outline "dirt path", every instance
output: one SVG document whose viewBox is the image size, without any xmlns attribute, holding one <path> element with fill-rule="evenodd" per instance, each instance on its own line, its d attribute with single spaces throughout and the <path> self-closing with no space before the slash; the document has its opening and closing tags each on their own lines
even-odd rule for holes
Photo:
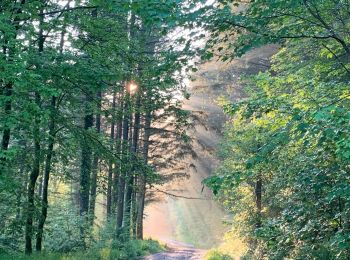
<svg viewBox="0 0 350 260">
<path fill-rule="evenodd" d="M 204 258 L 206 251 L 201 249 L 197 249 L 190 245 L 175 241 L 166 241 L 166 245 L 168 249 L 166 252 L 164 252 L 158 253 L 141 259 L 144 260 L 204 260 Z"/>
</svg>

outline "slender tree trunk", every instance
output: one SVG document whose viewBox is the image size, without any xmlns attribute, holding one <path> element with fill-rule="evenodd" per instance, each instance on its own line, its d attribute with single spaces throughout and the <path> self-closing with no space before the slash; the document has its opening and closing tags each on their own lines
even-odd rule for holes
<svg viewBox="0 0 350 260">
<path fill-rule="evenodd" d="M 112 208 L 111 211 L 113 215 L 117 206 L 118 200 L 118 189 L 119 177 L 121 173 L 121 168 L 122 154 L 121 147 L 122 130 L 123 132 L 122 125 L 122 120 L 120 119 L 117 124 L 116 139 L 115 143 L 116 147 L 115 149 L 116 153 L 119 153 L 119 163 L 115 166 L 113 174 L 113 180 L 112 195 L 112 199 L 111 206 Z M 123 103 L 121 99 L 120 106 L 123 107 Z"/>
<path fill-rule="evenodd" d="M 20 177 L 22 180 L 22 182 L 20 186 L 17 190 L 17 194 L 16 209 L 17 207 L 16 214 L 16 220 L 21 222 L 22 216 L 23 205 L 22 204 L 22 197 L 25 196 L 25 192 L 27 191 L 28 181 L 28 172 L 25 155 L 23 153 L 21 157 L 19 160 L 19 171 Z M 26 139 L 22 139 L 19 143 L 24 149 L 24 151 L 28 151 L 27 141 Z"/>
<path fill-rule="evenodd" d="M 95 216 L 95 209 L 97 190 L 97 180 L 98 170 L 99 158 L 97 153 L 96 152 L 93 159 L 92 170 L 91 182 L 90 199 L 90 204 L 89 213 L 91 220 L 91 225 L 93 225 Z M 96 132 L 99 133 L 101 132 L 101 115 L 102 97 L 102 93 L 98 92 L 97 96 L 98 102 L 98 111 L 96 117 Z"/>
<path fill-rule="evenodd" d="M 88 137 L 84 135 L 82 143 L 81 157 L 82 159 L 81 164 L 80 187 L 80 215 L 84 215 L 88 213 L 89 203 L 90 180 L 92 150 L 89 143 Z M 93 125 L 93 114 L 87 114 L 84 118 L 84 130 L 89 130 Z M 86 97 L 86 103 L 89 103 L 91 101 L 89 97 Z M 88 104 L 85 105 L 88 106 Z"/>
<path fill-rule="evenodd" d="M 91 160 L 92 158 L 92 151 L 91 146 L 88 139 L 85 133 L 82 144 L 82 157 L 81 166 L 79 198 L 80 202 L 79 201 L 80 207 L 80 215 L 83 216 L 88 221 L 88 214 L 90 203 L 89 199 L 90 197 L 91 173 L 93 165 Z M 88 130 L 93 127 L 93 123 L 94 119 L 93 114 L 89 106 L 93 98 L 92 93 L 88 93 L 85 97 L 85 109 L 84 126 L 84 130 Z M 81 228 L 82 237 L 83 241 L 82 241 L 85 248 L 85 237 L 83 228 Z M 92 17 L 97 20 L 97 11 L 96 9 L 92 11 Z M 96 163 L 98 165 L 98 158 Z M 101 93 L 98 94 L 101 95 Z"/>
<path fill-rule="evenodd" d="M 23 182 L 22 182 L 20 187 L 17 189 L 16 200 L 16 220 L 19 221 L 20 221 L 21 217 L 21 205 L 23 192 L 25 191 L 27 186 L 23 184 L 25 184 L 25 180 L 23 177 Z M 21 177 L 24 176 L 25 176 L 24 165 L 24 163 L 22 162 L 20 162 L 20 166 L 19 173 Z"/>
<path fill-rule="evenodd" d="M 35 187 L 37 179 L 40 173 L 40 154 L 41 150 L 40 143 L 40 116 L 36 115 L 33 135 L 34 137 L 34 157 L 32 169 L 29 180 L 27 196 L 28 200 L 27 201 L 27 213 L 25 229 L 25 253 L 29 255 L 32 253 L 32 246 L 33 224 L 33 219 L 35 208 L 34 200 L 35 194 Z M 38 106 L 40 103 L 40 97 L 38 93 L 36 93 L 36 102 Z"/>
<path fill-rule="evenodd" d="M 113 163 L 111 162 L 109 162 L 108 169 L 107 190 L 106 207 L 107 214 L 107 218 L 110 218 L 112 215 L 112 194 L 113 176 L 113 172 L 114 168 L 113 167 Z"/>
<path fill-rule="evenodd" d="M 41 215 L 39 219 L 38 226 L 36 241 L 36 250 L 41 252 L 42 248 L 42 240 L 45 222 L 46 222 L 48 207 L 48 193 L 49 181 L 51 172 L 52 164 L 53 150 L 55 141 L 56 133 L 56 121 L 55 123 L 57 97 L 52 95 L 51 100 L 51 106 L 49 128 L 48 147 L 46 156 L 45 167 L 42 184 L 42 202 Z M 64 46 L 65 26 L 61 33 L 60 45 L 59 50 L 60 55 L 62 55 Z"/>
<path fill-rule="evenodd" d="M 131 204 L 131 227 L 130 231 L 131 233 L 131 237 L 136 238 L 136 229 L 137 211 L 137 195 L 138 179 L 136 175 L 134 177 L 134 187 L 132 195 Z"/>
<path fill-rule="evenodd" d="M 41 215 L 39 219 L 37 236 L 36 239 L 36 250 L 41 252 L 42 246 L 42 241 L 43 231 L 47 216 L 48 204 L 48 191 L 49 181 L 51 170 L 51 164 L 55 139 L 55 117 L 56 101 L 56 97 L 53 96 L 51 102 L 51 113 L 49 127 L 49 131 L 48 148 L 46 158 L 42 191 L 42 204 Z"/>
<path fill-rule="evenodd" d="M 130 236 L 131 224 L 131 219 L 132 215 L 131 212 L 132 192 L 133 194 L 134 178 L 133 167 L 129 162 L 128 160 L 127 167 L 127 168 L 125 172 L 125 181 L 126 179 L 125 187 L 125 191 L 124 220 L 123 227 L 124 225 L 125 238 L 129 238 Z M 132 128 L 132 120 L 130 120 L 129 131 L 129 141 L 131 145 L 130 150 L 130 154 L 128 159 L 131 161 L 135 161 L 135 154 L 133 153 L 132 142 L 133 132 L 131 128 Z"/>
<path fill-rule="evenodd" d="M 119 238 L 122 233 L 123 224 L 124 218 L 124 204 L 125 194 L 126 174 L 128 166 L 128 159 L 129 141 L 128 137 L 129 131 L 130 116 L 129 105 L 129 97 L 127 93 L 124 108 L 124 116 L 122 129 L 122 146 L 121 150 L 122 152 L 121 171 L 118 177 L 118 185 L 117 210 L 116 223 L 117 221 L 116 234 Z"/>
<path fill-rule="evenodd" d="M 133 192 L 134 180 L 133 176 L 131 172 L 130 171 L 127 175 L 127 181 L 125 187 L 125 199 L 124 216 L 124 220 L 125 234 L 127 237 L 128 238 L 130 237 L 131 225 L 131 221 L 132 215 L 131 208 L 132 196 Z"/>
<path fill-rule="evenodd" d="M 11 82 L 7 82 L 9 83 L 1 82 L 4 84 L 1 88 L 1 96 L 5 96 L 6 100 L 4 106 L 4 112 L 5 118 L 3 128 L 3 133 L 1 143 L 1 150 L 4 151 L 8 150 L 9 145 L 10 141 L 11 130 L 10 127 L 7 122 L 11 115 L 12 103 L 11 96 L 12 98 L 12 87 L 13 83 Z M 3 172 L 5 172 L 8 166 L 8 163 L 6 159 L 6 153 L 5 156 L 1 156 L 0 159 L 0 177 Z M 3 53 L 4 61 L 6 64 L 6 55 L 7 49 L 4 45 L 3 49 Z M 8 61 L 10 62 L 12 60 L 11 55 L 11 53 L 9 53 L 9 57 Z"/>
<path fill-rule="evenodd" d="M 85 105 L 84 128 L 85 132 L 81 144 L 81 162 L 80 173 L 79 196 L 79 201 L 80 215 L 82 218 L 82 223 L 80 227 L 80 233 L 82 245 L 85 249 L 86 245 L 85 237 L 86 239 L 86 229 L 89 222 L 89 217 L 88 213 L 89 208 L 90 186 L 90 182 L 92 166 L 92 149 L 88 135 L 87 131 L 93 127 L 94 118 L 92 113 L 89 108 L 89 104 L 92 98 L 89 94 L 85 96 Z"/>
<path fill-rule="evenodd" d="M 123 170 L 121 175 L 123 175 L 124 181 L 124 185 L 125 193 L 124 195 L 125 203 L 123 211 L 124 217 L 123 215 L 124 238 L 127 239 L 130 237 L 130 232 L 131 210 L 131 200 L 133 188 L 133 171 L 132 167 L 129 162 L 130 156 L 125 156 L 126 160 L 121 163 L 125 164 L 122 167 Z M 128 124 L 130 124 L 129 131 L 129 140 L 123 138 L 124 145 L 126 142 L 129 146 L 122 150 L 127 153 L 131 153 L 131 156 L 135 155 L 132 150 L 133 145 L 132 120 L 131 110 L 130 113 L 128 108 L 125 111 L 128 118 Z M 129 13 L 130 19 L 128 25 L 128 33 L 129 31 L 128 39 L 130 44 L 134 40 L 136 31 L 135 28 L 136 16 L 132 9 Z M 131 93 L 127 93 L 127 99 L 126 104 L 130 106 L 131 105 L 130 94 Z M 131 60 L 129 64 L 130 69 L 133 69 L 134 65 Z M 132 4 L 132 0 L 128 1 Z M 125 131 L 125 127 L 123 126 L 123 127 Z"/>
<path fill-rule="evenodd" d="M 6 83 L 4 80 L 4 90 L 1 89 L 0 95 L 5 95 L 6 99 L 4 106 L 4 112 L 6 120 L 5 119 L 1 143 L 1 151 L 7 151 L 10 143 L 11 133 L 11 128 L 7 121 L 11 114 L 12 106 L 12 100 L 11 100 L 13 89 L 13 82 L 11 81 Z M 6 44 L 11 45 L 9 43 L 9 39 L 16 40 L 18 32 L 20 28 L 20 22 L 21 18 L 19 17 L 22 12 L 23 5 L 26 3 L 26 0 L 21 0 L 18 5 L 14 5 L 15 9 L 13 10 L 14 18 L 12 22 L 15 29 L 15 33 L 11 35 L 5 34 L 1 36 L 5 39 L 5 44 L 2 48 L 3 52 L 4 62 L 13 62 L 13 47 L 7 48 Z M 6 154 L 4 155 L 6 156 L 0 157 L 0 177 L 4 173 L 7 167 Z M 8 58 L 5 56 L 8 55 Z"/>
<path fill-rule="evenodd" d="M 110 218 L 112 215 L 112 194 L 113 178 L 113 174 L 114 170 L 112 161 L 110 161 L 108 167 L 108 171 L 107 190 L 107 201 L 106 205 L 107 213 L 107 218 Z M 115 135 L 115 118 L 116 98 L 116 94 L 115 90 L 113 94 L 112 113 L 111 129 L 110 133 L 111 149 L 113 151 Z"/>
<path fill-rule="evenodd" d="M 4 91 L 4 95 L 7 99 L 5 102 L 4 110 L 4 114 L 8 117 L 10 116 L 11 108 L 12 106 L 11 99 L 10 99 L 12 95 L 12 83 L 7 83 L 5 86 Z M 9 146 L 10 136 L 10 127 L 5 123 L 1 145 L 2 150 L 7 150 Z"/>
<path fill-rule="evenodd" d="M 137 211 L 136 228 L 136 238 L 139 239 L 143 239 L 143 219 L 145 203 L 146 185 L 146 178 L 145 173 L 141 173 L 139 177 L 138 198 L 137 196 L 138 207 Z M 151 113 L 147 112 L 145 119 L 144 133 L 143 148 L 142 153 L 145 164 L 149 163 L 148 162 L 149 145 L 151 121 Z"/>
<path fill-rule="evenodd" d="M 131 225 L 132 215 L 133 217 L 132 208 L 132 196 L 134 192 L 135 179 L 134 176 L 135 167 L 133 165 L 128 175 L 128 181 L 126 186 L 125 211 L 124 215 L 126 216 L 125 227 L 128 229 L 129 233 L 128 235 L 131 236 L 131 232 L 132 230 Z M 132 160 L 133 162 L 137 162 L 137 154 L 139 137 L 140 123 L 140 95 L 137 96 L 136 106 L 136 110 L 137 110 L 134 117 L 134 128 L 132 133 L 131 148 L 131 152 Z"/>
<path fill-rule="evenodd" d="M 33 225 L 33 219 L 35 208 L 34 198 L 35 196 L 35 187 L 38 177 L 40 173 L 40 164 L 41 160 L 40 155 L 41 155 L 40 136 L 40 114 L 35 115 L 33 135 L 34 139 L 34 157 L 32 169 L 29 180 L 27 198 L 28 198 L 27 205 L 27 215 L 25 229 L 25 253 L 28 255 L 32 253 L 32 247 Z M 44 48 L 44 43 L 45 39 L 43 35 L 43 24 L 44 20 L 43 15 L 40 16 L 38 43 L 38 49 L 39 55 L 43 52 Z M 37 91 L 35 94 L 35 102 L 38 107 L 40 107 L 41 99 L 40 95 Z M 43 12 L 43 4 L 42 4 L 40 12 L 42 14 Z"/>
<path fill-rule="evenodd" d="M 92 163 L 91 178 L 90 183 L 91 181 L 90 190 L 89 211 L 90 221 L 91 219 L 90 224 L 93 225 L 95 216 L 95 208 L 97 192 L 97 180 L 98 170 L 99 158 L 97 154 L 95 154 Z"/>
<path fill-rule="evenodd" d="M 42 198 L 43 180 L 44 182 L 43 176 L 44 175 L 40 174 L 38 178 L 38 184 L 39 184 L 37 188 L 37 193 L 39 198 Z M 41 169 L 40 172 L 41 173 L 43 172 L 43 169 Z"/>
<path fill-rule="evenodd" d="M 12 93 L 13 82 L 8 82 L 10 83 L 5 84 L 4 95 L 5 95 L 7 99 L 4 106 L 4 111 L 6 116 L 8 117 L 11 112 L 12 107 L 12 103 L 11 99 Z M 19 16 L 22 12 L 22 8 L 26 1 L 27 0 L 21 0 L 18 7 L 14 10 L 15 15 L 14 17 L 13 24 L 15 28 L 15 34 L 11 36 L 10 37 L 10 38 L 15 39 L 17 38 L 17 33 L 20 28 L 20 18 Z M 9 126 L 5 123 L 1 145 L 2 150 L 6 150 L 8 149 L 10 140 L 11 132 L 10 126 Z M 3 46 L 3 54 L 5 58 L 8 50 L 8 61 L 12 62 L 12 51 L 11 47 L 9 50 L 6 46 Z M 6 35 L 3 36 L 8 39 Z M 1 176 L 1 172 L 0 170 L 0 174 Z"/>
<path fill-rule="evenodd" d="M 257 213 L 258 217 L 256 226 L 259 228 L 261 225 L 261 220 L 262 202 L 262 180 L 260 174 L 258 177 L 258 181 L 257 179 L 255 189 L 256 203 Z"/>
<path fill-rule="evenodd" d="M 85 132 L 84 134 L 81 146 L 81 162 L 80 185 L 79 200 L 80 208 L 80 215 L 83 216 L 88 213 L 89 205 L 90 181 L 92 165 L 92 149 L 89 143 L 89 139 Z M 93 127 L 93 123 L 94 119 L 92 112 L 90 111 L 88 107 L 91 100 L 91 96 L 87 95 L 85 98 L 85 107 L 86 105 L 84 120 L 84 130 L 86 131 Z"/>
</svg>

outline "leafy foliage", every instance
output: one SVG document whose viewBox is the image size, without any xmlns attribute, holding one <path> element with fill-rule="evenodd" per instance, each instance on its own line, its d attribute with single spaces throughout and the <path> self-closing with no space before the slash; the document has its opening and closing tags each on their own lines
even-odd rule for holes
<svg viewBox="0 0 350 260">
<path fill-rule="evenodd" d="M 347 259 L 350 254 L 349 226 L 350 212 L 350 203 L 348 195 L 350 191 L 348 146 L 349 134 L 349 55 L 349 39 L 344 33 L 349 29 L 349 16 L 343 12 L 349 5 L 342 1 L 255 1 L 238 11 L 230 6 L 228 2 L 235 4 L 241 1 L 222 1 L 222 7 L 216 10 L 217 23 L 213 30 L 213 39 L 208 45 L 226 42 L 227 53 L 222 55 L 223 59 L 228 59 L 236 55 L 241 55 L 249 49 L 268 43 L 281 43 L 279 51 L 273 58 L 271 69 L 261 73 L 245 82 L 248 98 L 234 104 L 224 103 L 224 109 L 231 119 L 227 126 L 221 154 L 224 161 L 218 170 L 218 175 L 206 181 L 226 207 L 234 213 L 233 227 L 246 241 L 251 247 L 246 259 L 285 259 Z M 232 45 L 224 35 L 234 34 L 237 39 Z M 262 192 L 261 202 L 263 208 L 259 207 L 259 192 Z M 263 190 L 257 189 L 260 181 Z"/>
<path fill-rule="evenodd" d="M 193 69 L 188 60 L 196 53 L 191 42 L 174 34 L 190 24 L 186 15 L 191 8 L 183 1 L 172 0 L 162 1 L 103 1 L 98 0 L 80 1 L 41 0 L 37 1 L 15 1 L 5 0 L 0 3 L 0 122 L 1 143 L 0 154 L 0 251 L 17 252 L 25 250 L 26 255 L 32 253 L 34 240 L 36 249 L 64 253 L 88 249 L 98 240 L 103 244 L 108 242 L 95 231 L 104 228 L 97 223 L 112 223 L 113 236 L 107 238 L 115 241 L 110 245 L 120 248 L 129 245 L 131 252 L 121 249 L 124 258 L 133 258 L 148 250 L 147 245 L 140 242 L 129 242 L 135 238 L 142 239 L 143 212 L 147 187 L 161 179 L 152 160 L 152 150 L 151 138 L 166 128 L 155 129 L 154 125 L 168 117 L 174 118 L 172 137 L 175 143 L 185 143 L 186 112 L 181 111 L 181 102 L 177 99 L 186 92 L 183 82 L 184 72 Z M 95 213 L 100 196 L 106 201 L 106 215 L 101 205 Z M 57 200 L 57 196 L 65 196 L 63 200 Z M 110 221 L 114 218 L 119 218 L 120 222 Z M 137 87 L 131 91 L 131 84 Z M 122 240 L 120 233 L 126 234 Z"/>
</svg>

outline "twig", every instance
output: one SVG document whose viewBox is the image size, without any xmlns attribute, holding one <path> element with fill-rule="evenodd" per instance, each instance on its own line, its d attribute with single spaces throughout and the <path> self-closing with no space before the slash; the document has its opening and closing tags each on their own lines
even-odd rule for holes
<svg viewBox="0 0 350 260">
<path fill-rule="evenodd" d="M 173 197 L 186 199 L 191 200 L 213 200 L 210 198 L 206 198 L 192 197 L 184 196 L 171 193 L 167 192 L 163 190 L 157 189 L 159 188 L 152 188 L 156 191 L 149 191 L 152 192 L 159 192 L 167 195 Z"/>
</svg>

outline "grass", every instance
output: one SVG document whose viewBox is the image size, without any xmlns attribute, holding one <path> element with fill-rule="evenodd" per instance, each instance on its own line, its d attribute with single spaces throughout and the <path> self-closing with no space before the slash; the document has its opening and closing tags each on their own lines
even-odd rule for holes
<svg viewBox="0 0 350 260">
<path fill-rule="evenodd" d="M 26 256 L 22 254 L 0 254 L 0 259 L 3 260 L 107 260 L 136 259 L 140 257 L 163 251 L 166 249 L 156 241 L 150 239 L 148 240 L 134 240 L 127 243 L 123 245 L 120 249 L 104 248 L 95 248 L 88 250 L 85 252 L 58 253 L 50 252 L 34 253 L 30 256 Z"/>
<path fill-rule="evenodd" d="M 234 259 L 232 257 L 217 250 L 211 250 L 205 255 L 205 259 L 208 260 L 230 260 Z"/>
<path fill-rule="evenodd" d="M 242 238 L 233 230 L 230 230 L 232 231 L 226 233 L 224 239 L 224 240 L 221 245 L 220 245 L 216 248 L 209 250 L 205 257 L 206 260 L 227 260 L 240 259 L 246 254 L 247 250 L 248 249 L 246 244 Z"/>
</svg>

